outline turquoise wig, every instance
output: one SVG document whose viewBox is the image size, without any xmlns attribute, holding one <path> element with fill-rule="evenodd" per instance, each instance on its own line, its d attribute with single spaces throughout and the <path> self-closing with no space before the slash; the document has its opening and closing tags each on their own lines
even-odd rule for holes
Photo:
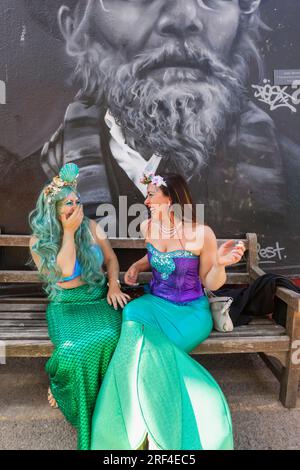
<svg viewBox="0 0 300 470">
<path fill-rule="evenodd" d="M 33 235 L 37 240 L 31 249 L 40 257 L 41 263 L 39 270 L 42 281 L 45 282 L 45 289 L 50 299 L 53 299 L 59 288 L 57 284 L 62 277 L 62 273 L 56 262 L 57 256 L 61 248 L 63 233 L 63 228 L 61 223 L 58 218 L 58 204 L 72 193 L 78 194 L 72 182 L 69 184 L 65 184 L 59 191 L 52 195 L 51 203 L 45 193 L 47 186 L 41 191 L 37 201 L 36 208 L 29 214 L 29 222 Z M 76 255 L 81 265 L 82 271 L 81 276 L 82 280 L 92 287 L 103 283 L 105 278 L 99 266 L 99 260 L 95 251 L 90 249 L 94 242 L 90 227 L 90 223 L 88 218 L 84 217 L 82 222 L 75 234 Z M 74 172 L 76 167 L 78 172 L 77 166 L 72 163 Z M 69 182 L 70 178 L 63 180 Z M 70 166 L 67 173 L 70 174 Z M 66 169 L 67 163 L 62 170 Z M 61 171 L 60 176 L 64 173 Z"/>
</svg>

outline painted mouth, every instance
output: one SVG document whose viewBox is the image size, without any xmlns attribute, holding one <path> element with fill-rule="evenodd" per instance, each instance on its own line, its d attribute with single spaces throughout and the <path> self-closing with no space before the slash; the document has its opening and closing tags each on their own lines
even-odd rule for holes
<svg viewBox="0 0 300 470">
<path fill-rule="evenodd" d="M 162 62 L 156 63 L 150 67 L 147 67 L 142 70 L 140 74 L 144 75 L 159 72 L 173 69 L 176 70 L 195 70 L 201 73 L 202 76 L 205 77 L 212 75 L 212 70 L 208 59 L 204 59 L 201 61 L 194 61 L 181 59 L 173 57 L 175 58 L 169 58 Z"/>
</svg>

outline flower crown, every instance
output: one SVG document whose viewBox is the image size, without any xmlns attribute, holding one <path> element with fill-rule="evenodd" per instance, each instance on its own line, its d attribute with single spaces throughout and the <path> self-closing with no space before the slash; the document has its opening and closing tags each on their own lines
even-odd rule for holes
<svg viewBox="0 0 300 470">
<path fill-rule="evenodd" d="M 44 194 L 48 203 L 52 203 L 56 195 L 65 187 L 70 187 L 76 191 L 77 185 L 77 180 L 79 173 L 79 169 L 77 165 L 73 163 L 68 163 L 60 170 L 59 175 L 55 176 L 50 184 L 44 188 Z"/>
<path fill-rule="evenodd" d="M 167 188 L 167 184 L 163 177 L 159 176 L 161 175 L 156 175 L 152 172 L 150 173 L 144 173 L 142 178 L 140 180 L 141 183 L 147 185 L 151 183 L 159 187 L 162 186 L 166 186 Z"/>
</svg>

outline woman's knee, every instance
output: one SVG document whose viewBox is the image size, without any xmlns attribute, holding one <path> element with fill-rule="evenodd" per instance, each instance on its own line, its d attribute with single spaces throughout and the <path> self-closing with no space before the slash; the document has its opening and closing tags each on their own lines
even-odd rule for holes
<svg viewBox="0 0 300 470">
<path fill-rule="evenodd" d="M 212 314 L 210 314 L 203 325 L 202 326 L 201 333 L 201 337 L 199 341 L 199 343 L 200 343 L 206 340 L 210 335 L 213 329 L 213 321 L 211 315 Z"/>
<path fill-rule="evenodd" d="M 128 303 L 127 303 L 122 312 L 122 317 L 123 321 L 132 319 L 133 315 L 134 317 L 136 316 L 137 308 L 137 303 L 136 301 L 132 301 Z"/>
</svg>

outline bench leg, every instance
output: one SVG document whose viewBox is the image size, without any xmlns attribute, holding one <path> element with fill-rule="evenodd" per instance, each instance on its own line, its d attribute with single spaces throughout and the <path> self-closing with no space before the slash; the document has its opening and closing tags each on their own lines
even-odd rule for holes
<svg viewBox="0 0 300 470">
<path fill-rule="evenodd" d="M 279 398 L 285 407 L 290 408 L 296 407 L 298 393 L 298 389 L 300 377 L 300 355 L 299 351 L 300 329 L 300 311 L 294 311 L 292 307 L 289 306 L 287 310 L 287 320 L 286 329 L 291 339 L 291 344 L 287 359 L 286 366 L 283 370 L 280 382 L 280 394 Z"/>
<path fill-rule="evenodd" d="M 282 377 L 280 383 L 280 393 L 279 398 L 283 405 L 288 408 L 295 408 L 297 403 L 298 391 L 299 382 L 300 378 L 300 369 L 291 367 L 290 363 L 283 371 Z"/>
</svg>

